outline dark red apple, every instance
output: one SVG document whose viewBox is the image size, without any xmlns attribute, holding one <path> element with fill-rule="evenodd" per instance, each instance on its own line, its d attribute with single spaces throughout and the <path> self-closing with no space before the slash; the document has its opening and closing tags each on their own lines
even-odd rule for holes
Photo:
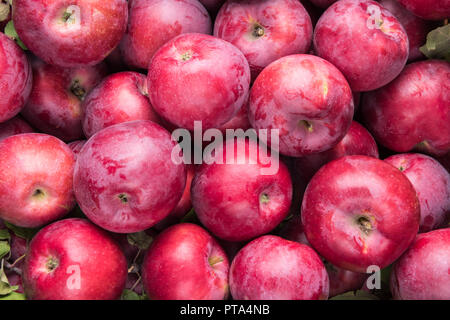
<svg viewBox="0 0 450 320">
<path fill-rule="evenodd" d="M 78 67 L 97 64 L 105 58 L 119 43 L 126 29 L 128 15 L 127 0 L 79 0 L 75 1 L 57 0 L 37 0 L 33 1 L 23 0 L 15 0 L 12 6 L 12 16 L 15 27 L 20 38 L 30 50 L 45 62 L 63 67 Z"/>
<path fill-rule="evenodd" d="M 75 205 L 73 190 L 73 174 L 75 158 L 69 147 L 57 138 L 44 134 L 28 133 L 9 137 L 0 142 L 0 218 L 20 227 L 38 227 L 60 218 L 72 210 Z"/>
<path fill-rule="evenodd" d="M 306 245 L 280 238 L 276 236 L 266 235 L 254 240 L 241 249 L 232 262 L 230 270 L 230 290 L 233 298 L 237 300 L 309 300 L 328 299 L 329 281 L 326 269 L 320 258 L 315 251 Z"/>
<path fill-rule="evenodd" d="M 86 220 L 80 219 L 67 219 L 53 223 L 39 231 L 31 242 L 24 266 L 23 279 L 25 291 L 27 298 L 33 300 L 111 300 L 119 298 L 125 286 L 127 271 L 126 259 L 117 244 L 111 239 L 107 233 Z"/>
<path fill-rule="evenodd" d="M 214 28 L 214 35 L 233 44 L 243 52 L 249 62 L 253 79 L 270 63 L 285 56 L 298 53 L 307 53 L 311 45 L 313 29 L 310 17 L 300 1 L 296 0 L 251 0 L 247 1 L 229 0 L 223 5 L 216 18 Z"/>
<path fill-rule="evenodd" d="M 414 239 L 419 229 L 420 215 L 419 202 L 413 187 L 404 174 L 394 167 L 381 160 L 365 156 L 346 156 L 327 164 L 318 171 L 309 184 L 306 190 L 301 209 L 302 221 L 308 241 L 325 259 L 338 267 L 352 271 L 364 273 L 369 266 L 375 265 L 381 269 L 391 264 L 407 249 Z"/>
<path fill-rule="evenodd" d="M 144 288 L 150 299 L 155 300 L 219 300 L 226 299 L 228 295 L 228 278 L 229 264 L 227 256 L 216 240 L 206 231 L 197 225 L 185 223 L 173 226 L 162 232 L 154 241 L 148 251 L 142 266 L 142 272 Z"/>
<path fill-rule="evenodd" d="M 444 155 L 450 151 L 450 80 L 450 63 L 440 60 L 427 60 L 407 65 L 398 78 L 386 86 L 363 96 L 362 113 L 366 126 L 380 144 L 396 152 L 407 152 L 414 150 L 428 153 L 437 156 Z"/>
<path fill-rule="evenodd" d="M 410 11 L 414 14 L 424 19 L 431 20 L 442 20 L 450 17 L 450 4 L 448 0 L 398 0 L 406 9 Z"/>
<path fill-rule="evenodd" d="M 397 77 L 404 67 L 409 55 L 409 46 L 408 37 L 402 25 L 391 13 L 377 2 L 368 0 L 343 0 L 335 3 L 327 9 L 320 19 L 316 26 L 314 36 L 314 46 L 316 54 L 333 64 L 344 74 L 354 91 L 369 91 L 382 87 Z"/>
<path fill-rule="evenodd" d="M 327 8 L 337 1 L 338 0 L 309 0 L 311 3 L 321 8 L 327 9 L 325 8 Z"/>
<path fill-rule="evenodd" d="M 256 80 L 250 92 L 249 113 L 250 122 L 255 129 L 279 130 L 280 151 L 283 155 L 298 157 L 314 153 L 322 152 L 332 148 L 345 136 L 351 124 L 354 110 L 352 92 L 346 80 L 339 70 L 329 63 L 321 58 L 310 55 L 299 55 L 286 56 L 274 62 L 264 69 Z"/>
<path fill-rule="evenodd" d="M 155 110 L 166 120 L 179 127 L 193 130 L 195 121 L 201 121 L 204 129 L 213 128 L 219 128 L 231 119 L 243 105 L 248 93 L 250 82 L 250 71 L 248 63 L 244 55 L 233 45 L 223 40 L 208 35 L 191 33 L 178 36 L 167 43 L 155 54 L 150 64 L 148 75 L 148 89 L 150 100 Z"/>
<path fill-rule="evenodd" d="M 80 152 L 75 166 L 74 179 L 74 190 L 77 201 L 82 211 L 92 221 L 106 230 L 119 233 L 131 233 L 141 231 L 149 228 L 164 218 L 175 208 L 183 193 L 186 181 L 186 169 L 184 163 L 176 164 L 172 158 L 172 153 L 178 154 L 182 151 L 177 143 L 173 141 L 168 131 L 153 122 L 146 120 L 140 120 L 114 125 L 99 132 L 89 139 Z"/>
<path fill-rule="evenodd" d="M 25 121 L 19 116 L 17 116 L 5 122 L 1 123 L 0 124 L 0 141 L 8 137 L 19 134 L 26 133 L 31 133 L 34 131 L 32 127 Z"/>
<path fill-rule="evenodd" d="M 128 22 L 128 28 L 120 46 L 123 58 L 128 65 L 142 69 L 147 69 L 150 61 L 154 54 L 160 47 L 173 38 L 181 34 L 188 33 L 197 33 L 212 34 L 212 26 L 210 17 L 207 11 L 198 0 L 133 0 L 129 5 L 130 16 Z"/>
</svg>

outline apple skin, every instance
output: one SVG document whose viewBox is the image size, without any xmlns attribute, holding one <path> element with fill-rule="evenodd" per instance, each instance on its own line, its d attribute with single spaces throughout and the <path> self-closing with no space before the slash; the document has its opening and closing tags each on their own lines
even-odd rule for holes
<svg viewBox="0 0 450 320">
<path fill-rule="evenodd" d="M 30 133 L 34 132 L 33 128 L 24 120 L 19 116 L 17 116 L 5 122 L 1 123 L 0 124 L 0 141 L 8 137 L 19 134 L 26 133 Z"/>
<path fill-rule="evenodd" d="M 247 101 L 233 118 L 223 125 L 222 125 L 220 129 L 226 136 L 226 130 L 229 129 L 238 130 L 236 129 L 241 129 L 245 131 L 251 128 L 251 125 L 248 116 L 248 98 Z"/>
<path fill-rule="evenodd" d="M 24 0 L 15 0 L 12 6 L 12 17 L 17 33 L 26 46 L 37 56 L 49 64 L 71 68 L 97 64 L 106 58 L 111 51 L 118 45 L 125 31 L 128 17 L 127 0 L 77 0 L 74 4 L 64 0 L 38 0 L 34 1 Z M 80 18 L 74 12 L 65 23 L 64 15 L 72 13 L 67 11 L 74 5 L 78 7 Z"/>
<path fill-rule="evenodd" d="M 196 224 L 182 223 L 171 227 L 162 232 L 151 245 L 147 253 L 142 266 L 142 277 L 145 290 L 150 299 L 155 300 L 220 300 L 228 298 L 228 283 L 229 261 L 224 251 L 213 237 L 205 230 Z"/>
<path fill-rule="evenodd" d="M 308 183 L 313 176 L 322 166 L 331 161 L 347 155 L 364 155 L 379 158 L 378 148 L 374 139 L 368 131 L 361 125 L 357 122 L 353 121 L 349 130 L 342 140 L 333 148 L 323 152 L 309 155 L 295 159 L 295 163 L 296 169 L 301 178 Z"/>
<path fill-rule="evenodd" d="M 262 147 L 252 140 L 240 138 L 225 141 L 223 145 L 216 148 L 216 155 L 223 155 L 223 164 L 217 163 L 205 163 L 198 167 L 191 188 L 191 199 L 198 218 L 204 226 L 216 236 L 221 239 L 229 241 L 245 241 L 269 232 L 273 229 L 287 216 L 292 200 L 292 181 L 287 167 L 280 160 L 278 171 L 273 174 L 263 175 L 261 169 L 270 166 L 264 163 L 277 161 L 274 156 L 261 157 Z M 233 161 L 226 162 L 227 153 L 235 147 Z M 245 152 L 239 151 L 245 148 Z"/>
<path fill-rule="evenodd" d="M 420 214 L 419 200 L 413 187 L 405 175 L 391 165 L 381 160 L 365 156 L 344 156 L 327 164 L 319 170 L 309 183 L 305 193 L 301 209 L 302 221 L 308 241 L 327 261 L 341 268 L 356 272 L 366 273 L 369 266 L 375 265 L 382 269 L 396 260 L 411 244 L 419 230 Z"/>
<path fill-rule="evenodd" d="M 89 139 L 80 152 L 75 166 L 74 179 L 74 190 L 77 201 L 81 209 L 91 221 L 107 230 L 118 233 L 132 233 L 141 231 L 149 228 L 164 218 L 175 208 L 183 193 L 186 181 L 186 169 L 184 164 L 175 164 L 171 157 L 173 149 L 180 148 L 178 144 L 173 141 L 168 131 L 153 122 L 146 120 L 140 120 L 115 125 L 102 130 Z"/>
<path fill-rule="evenodd" d="M 409 11 L 404 8 L 397 0 L 383 0 L 378 1 L 395 16 L 403 26 L 408 36 L 409 42 L 409 56 L 408 61 L 410 62 L 425 58 L 425 57 L 419 49 L 426 43 L 426 38 L 428 33 L 439 25 L 430 21 L 427 21 L 416 16 Z"/>
<path fill-rule="evenodd" d="M 66 142 L 73 141 L 84 137 L 81 124 L 82 118 L 82 101 L 88 92 L 97 85 L 106 74 L 106 68 L 104 64 L 79 68 L 63 68 L 47 64 L 39 59 L 32 60 L 33 78 L 33 85 L 31 93 L 25 106 L 20 113 L 33 127 L 40 131 L 54 136 Z"/>
<path fill-rule="evenodd" d="M 119 298 L 125 286 L 127 274 L 127 266 L 125 257 L 118 246 L 107 233 L 86 220 L 73 218 L 59 221 L 47 226 L 38 232 L 31 242 L 25 262 L 23 277 L 25 292 L 28 299 L 35 300 L 113 300 Z M 80 275 L 80 288 L 72 288 L 67 284 L 71 283 L 71 277 L 75 277 L 77 267 Z"/>
<path fill-rule="evenodd" d="M 166 120 L 177 126 L 190 130 L 194 130 L 194 121 L 202 121 L 203 130 L 210 128 L 219 128 L 234 117 L 246 100 L 250 84 L 250 71 L 248 63 L 245 57 L 236 47 L 225 41 L 209 35 L 189 33 L 181 35 L 173 39 L 160 48 L 151 61 L 148 73 L 148 89 L 150 100 L 156 112 Z"/>
<path fill-rule="evenodd" d="M 75 156 L 76 159 L 78 155 L 81 151 L 82 147 L 86 144 L 87 140 L 76 140 L 78 141 L 74 141 L 68 144 L 68 147 L 71 149 Z"/>
<path fill-rule="evenodd" d="M 425 233 L 419 234 L 415 241 L 401 258 L 394 264 L 391 276 L 391 292 L 394 298 L 398 300 L 450 300 L 450 275 L 448 271 L 450 268 L 450 228 L 446 228 Z"/>
<path fill-rule="evenodd" d="M 150 120 L 157 123 L 159 122 L 159 117 L 153 109 L 148 98 L 146 75 L 134 72 L 121 72 L 109 76 L 101 81 L 86 97 L 82 105 L 82 110 L 84 111 L 83 122 L 83 130 L 87 138 L 89 138 L 99 131 L 112 125 L 137 120 Z"/>
<path fill-rule="evenodd" d="M 330 63 L 321 58 L 310 55 L 299 54 L 284 57 L 274 62 L 264 69 L 256 80 L 250 92 L 249 113 L 250 122 L 255 129 L 279 129 L 280 140 L 279 150 L 283 155 L 299 157 L 314 153 L 322 152 L 332 148 L 344 137 L 350 127 L 354 111 L 354 107 L 351 89 L 341 72 Z"/>
<path fill-rule="evenodd" d="M 432 230 L 445 225 L 450 221 L 450 175 L 440 163 L 434 159 L 428 156 L 420 154 L 397 154 L 384 160 L 394 166 L 404 173 L 410 181 L 415 189 L 420 203 L 421 219 L 419 232 L 428 232 Z"/>
<path fill-rule="evenodd" d="M 415 150 L 438 156 L 444 155 L 450 151 L 450 112 L 449 106 L 450 102 L 450 63 L 438 60 L 428 60 L 408 64 L 398 78 L 383 88 L 363 95 L 362 113 L 366 126 L 380 144 L 394 151 L 403 153 Z"/>
<path fill-rule="evenodd" d="M 250 0 L 246 1 L 230 0 L 222 6 L 216 18 L 214 28 L 214 35 L 233 44 L 243 52 L 249 63 L 253 80 L 270 63 L 285 56 L 298 53 L 307 53 L 311 45 L 313 30 L 312 23 L 307 11 L 298 0 Z"/>
<path fill-rule="evenodd" d="M 326 269 L 320 258 L 314 250 L 307 246 L 272 235 L 265 235 L 254 240 L 241 249 L 232 262 L 230 270 L 230 289 L 233 299 L 240 300 L 327 300 L 329 287 L 329 281 Z"/>
<path fill-rule="evenodd" d="M 354 91 L 370 91 L 382 87 L 397 77 L 404 67 L 407 61 L 409 53 L 409 46 L 408 37 L 403 27 L 393 14 L 375 1 L 363 0 L 343 0 L 335 3 L 326 10 L 317 23 L 314 35 L 314 46 L 316 54 L 333 64 L 343 73 Z M 370 21 L 378 22 L 376 14 L 370 15 L 371 10 L 379 13 L 379 18 L 382 23 L 381 27 L 374 26 L 368 27 Z"/>
<path fill-rule="evenodd" d="M 129 13 L 128 28 L 121 42 L 120 48 L 125 64 L 142 69 L 147 69 L 150 61 L 154 54 L 160 47 L 173 38 L 181 34 L 188 33 L 197 33 L 212 34 L 212 26 L 211 19 L 207 11 L 198 0 L 133 0 L 129 5 Z"/>
<path fill-rule="evenodd" d="M 399 3 L 403 5 L 406 9 L 410 11 L 415 15 L 427 20 L 442 20 L 450 17 L 450 5 L 447 0 L 398 0 Z"/>
<path fill-rule="evenodd" d="M 9 137 L 0 142 L 0 193 L 0 218 L 20 227 L 32 228 L 41 226 L 60 218 L 72 210 L 75 205 L 72 182 L 75 158 L 69 147 L 57 138 L 44 134 L 28 133 Z"/>
<path fill-rule="evenodd" d="M 2 88 L 2 93 L 0 96 L 0 123 L 7 121 L 17 115 L 23 107 L 29 96 L 32 86 L 32 72 L 30 64 L 23 50 L 4 34 L 0 32 L 0 88 Z"/>
</svg>

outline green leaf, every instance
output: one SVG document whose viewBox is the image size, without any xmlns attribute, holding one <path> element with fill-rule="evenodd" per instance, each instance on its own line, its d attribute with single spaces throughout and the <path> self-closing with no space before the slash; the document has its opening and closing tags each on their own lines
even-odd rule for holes
<svg viewBox="0 0 450 320">
<path fill-rule="evenodd" d="M 357 290 L 359 291 L 351 291 L 334 297 L 329 300 L 379 300 L 376 296 L 368 292 L 361 290 Z"/>
<path fill-rule="evenodd" d="M 12 20 L 10 21 L 9 21 L 5 28 L 4 32 L 5 34 L 6 35 L 13 40 L 24 50 L 28 50 L 24 43 L 21 41 L 17 33 Z"/>
<path fill-rule="evenodd" d="M 180 222 L 183 223 L 195 223 L 197 221 L 197 217 L 194 208 L 192 208 L 181 220 Z"/>
<path fill-rule="evenodd" d="M 10 234 L 8 230 L 9 229 L 0 229 L 0 240 L 10 240 Z"/>
<path fill-rule="evenodd" d="M 431 31 L 427 36 L 427 41 L 425 45 L 420 48 L 420 50 L 423 54 L 429 58 L 434 59 L 444 59 L 450 62 L 450 24 L 448 24 Z"/>
<path fill-rule="evenodd" d="M 154 239 L 145 232 L 146 231 L 142 231 L 140 232 L 129 234 L 127 235 L 128 243 L 139 248 L 140 249 L 144 250 L 148 249 L 153 240 Z"/>
<path fill-rule="evenodd" d="M 26 298 L 24 294 L 16 292 L 12 292 L 4 296 L 0 296 L 0 300 L 26 300 Z"/>
<path fill-rule="evenodd" d="M 12 224 L 6 221 L 4 221 L 4 223 L 8 229 L 9 229 L 14 232 L 15 235 L 22 238 L 27 240 L 31 240 L 33 236 L 37 233 L 38 229 L 34 229 L 19 227 Z"/>
<path fill-rule="evenodd" d="M 146 300 L 148 299 L 146 295 L 139 295 L 135 292 L 131 290 L 127 289 L 125 289 L 122 294 L 121 296 L 121 300 Z"/>
<path fill-rule="evenodd" d="M 7 277 L 4 271 L 3 264 L 3 260 L 2 262 L 2 266 L 0 270 L 0 296 L 5 295 L 7 295 L 14 291 L 18 289 L 18 286 L 12 286 L 10 285 Z"/>
<path fill-rule="evenodd" d="M 10 246 L 8 241 L 0 241 L 0 259 L 1 259 L 5 256 L 10 252 Z"/>
</svg>

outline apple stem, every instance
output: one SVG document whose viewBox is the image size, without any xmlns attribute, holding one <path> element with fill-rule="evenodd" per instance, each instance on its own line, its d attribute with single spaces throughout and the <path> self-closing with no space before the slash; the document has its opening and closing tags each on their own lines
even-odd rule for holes
<svg viewBox="0 0 450 320">
<path fill-rule="evenodd" d="M 223 261 L 223 258 L 216 256 L 208 258 L 208 261 L 211 267 L 212 267 L 217 264 Z"/>
</svg>

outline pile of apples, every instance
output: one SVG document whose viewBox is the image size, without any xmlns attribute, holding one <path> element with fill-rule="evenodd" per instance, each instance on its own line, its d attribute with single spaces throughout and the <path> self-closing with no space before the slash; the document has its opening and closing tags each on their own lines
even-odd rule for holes
<svg viewBox="0 0 450 320">
<path fill-rule="evenodd" d="M 252 299 L 450 299 L 450 49 L 448 45 L 450 4 L 447 0 L 208 0 L 0 0 L 0 8 L 0 82 L 0 299 Z M 180 129 L 196 134 L 196 122 L 204 129 L 255 129 L 260 139 L 230 138 L 214 150 L 216 155 L 231 156 L 232 164 L 214 161 L 192 164 L 173 160 L 184 151 L 172 133 Z M 274 150 L 264 155 L 263 130 L 279 133 L 278 149 L 270 138 L 267 142 Z M 447 38 L 447 47 L 436 49 L 443 41 L 426 44 L 441 35 Z M 276 162 L 277 170 L 271 174 L 261 173 Z"/>
</svg>

